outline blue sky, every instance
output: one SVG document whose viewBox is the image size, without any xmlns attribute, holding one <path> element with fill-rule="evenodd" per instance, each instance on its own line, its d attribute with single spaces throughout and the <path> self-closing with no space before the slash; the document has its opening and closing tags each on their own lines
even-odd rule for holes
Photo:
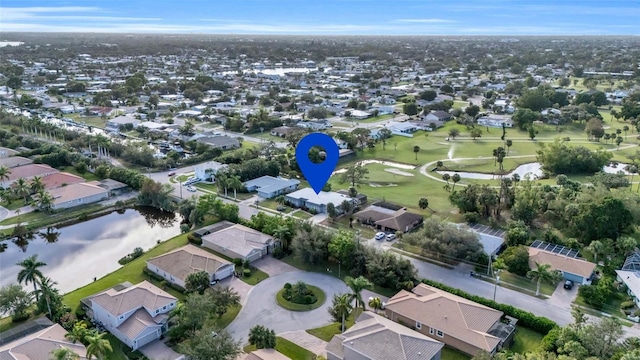
<svg viewBox="0 0 640 360">
<path fill-rule="evenodd" d="M 163 33 L 256 34 L 387 35 L 640 35 L 640 0 L 532 0 L 528 1 L 506 0 L 312 0 L 81 0 L 71 1 L 45 0 L 1 0 L 0 5 L 0 31 Z"/>
</svg>

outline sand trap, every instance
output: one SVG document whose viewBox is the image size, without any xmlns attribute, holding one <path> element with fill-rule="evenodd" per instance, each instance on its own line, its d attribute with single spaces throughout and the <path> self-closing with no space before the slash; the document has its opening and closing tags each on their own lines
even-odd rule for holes
<svg viewBox="0 0 640 360">
<path fill-rule="evenodd" d="M 394 187 L 399 185 L 397 184 L 391 183 L 387 184 L 369 183 L 368 185 L 371 187 L 377 188 L 382 187 Z"/>
<path fill-rule="evenodd" d="M 412 177 L 415 175 L 411 173 L 410 173 L 400 170 L 392 168 L 386 168 L 385 171 L 391 173 L 403 176 L 407 176 Z"/>
</svg>

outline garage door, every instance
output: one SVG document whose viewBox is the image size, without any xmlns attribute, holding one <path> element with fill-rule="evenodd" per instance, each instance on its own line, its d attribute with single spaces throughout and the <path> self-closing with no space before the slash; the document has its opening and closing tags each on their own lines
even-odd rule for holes
<svg viewBox="0 0 640 360">
<path fill-rule="evenodd" d="M 573 281 L 574 283 L 578 284 L 582 284 L 584 278 L 581 276 L 573 274 L 566 272 L 564 272 L 563 275 L 564 279 Z"/>
<path fill-rule="evenodd" d="M 215 278 L 217 280 L 222 280 L 232 275 L 233 273 L 233 266 L 227 266 L 225 267 L 217 272 L 216 271 Z"/>
<path fill-rule="evenodd" d="M 136 349 L 141 347 L 153 341 L 158 338 L 157 332 L 157 328 L 156 331 L 154 331 L 146 335 L 139 339 L 137 339 L 137 341 L 136 345 L 137 345 Z"/>
<path fill-rule="evenodd" d="M 254 252 L 247 257 L 248 261 L 251 262 L 255 261 L 261 258 L 262 257 L 262 253 L 258 250 Z"/>
</svg>

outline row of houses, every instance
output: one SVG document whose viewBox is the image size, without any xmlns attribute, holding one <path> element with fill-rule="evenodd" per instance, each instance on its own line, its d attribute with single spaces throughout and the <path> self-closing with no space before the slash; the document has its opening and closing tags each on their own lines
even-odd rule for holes
<svg viewBox="0 0 640 360">
<path fill-rule="evenodd" d="M 44 164 L 33 164 L 31 159 L 15 156 L 0 158 L 0 166 L 5 166 L 10 170 L 8 177 L 0 180 L 0 187 L 7 188 L 11 188 L 20 179 L 28 181 L 32 180 L 37 177 L 41 179 L 45 190 L 53 197 L 52 209 L 56 210 L 69 208 L 101 201 L 117 194 L 127 188 L 126 184 L 110 179 L 99 180 L 88 182 L 83 178 L 69 173 L 63 172 Z"/>
</svg>

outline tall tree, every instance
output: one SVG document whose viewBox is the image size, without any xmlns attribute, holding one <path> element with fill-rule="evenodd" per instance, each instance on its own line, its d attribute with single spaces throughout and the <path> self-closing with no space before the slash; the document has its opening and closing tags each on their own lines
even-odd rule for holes
<svg viewBox="0 0 640 360">
<path fill-rule="evenodd" d="M 536 282 L 536 296 L 539 296 L 541 283 L 544 282 L 553 284 L 560 280 L 561 276 L 557 270 L 551 270 L 551 266 L 548 264 L 540 264 L 536 262 L 536 269 L 531 270 L 527 273 L 527 277 L 531 279 Z"/>
<path fill-rule="evenodd" d="M 351 314 L 353 309 L 352 302 L 352 295 L 347 293 L 342 294 L 335 294 L 333 298 L 332 306 L 327 309 L 335 321 L 341 322 L 341 327 L 343 333 L 345 330 L 345 321 L 347 317 Z"/>
<path fill-rule="evenodd" d="M 417 160 L 417 156 L 419 151 L 420 151 L 420 147 L 416 145 L 413 147 L 413 151 L 415 154 L 415 160 Z"/>
<path fill-rule="evenodd" d="M 51 352 L 51 356 L 50 360 L 79 360 L 80 356 L 72 350 L 66 347 L 62 346 L 62 347 L 55 349 Z"/>
<path fill-rule="evenodd" d="M 209 274 L 205 271 L 196 271 L 198 272 L 193 272 L 187 275 L 185 283 L 185 290 L 188 292 L 197 292 L 202 295 L 206 289 L 209 288 L 210 282 L 210 278 Z"/>
<path fill-rule="evenodd" d="M 355 278 L 349 276 L 344 279 L 347 286 L 351 288 L 352 292 L 351 297 L 352 300 L 355 300 L 355 306 L 364 308 L 364 301 L 362 300 L 362 296 L 361 292 L 366 288 L 371 287 L 373 284 L 369 280 L 362 276 Z"/>
<path fill-rule="evenodd" d="M 22 197 L 24 200 L 24 204 L 27 205 L 29 196 L 31 192 L 31 188 L 27 182 L 24 178 L 20 178 L 15 182 L 14 189 L 15 194 L 19 197 Z"/>
<path fill-rule="evenodd" d="M 505 145 L 507 148 L 507 154 L 506 154 L 508 157 L 510 148 L 513 144 L 513 141 L 509 139 L 505 141 Z"/>
<path fill-rule="evenodd" d="M 237 175 L 233 175 L 228 178 L 228 181 L 227 186 L 232 189 L 233 189 L 234 193 L 234 199 L 237 199 L 237 190 L 242 189 L 243 185 L 239 176 Z"/>
<path fill-rule="evenodd" d="M 452 182 L 454 183 L 452 191 L 455 191 L 455 186 L 461 179 L 460 175 L 457 173 L 455 173 L 451 178 Z"/>
<path fill-rule="evenodd" d="M 21 285 L 15 283 L 0 288 L 0 312 L 5 313 L 10 313 L 15 319 L 19 318 L 26 317 L 28 309 L 32 302 L 32 295 L 24 290 Z"/>
<path fill-rule="evenodd" d="M 593 240 L 586 249 L 594 254 L 594 263 L 598 264 L 598 255 L 602 254 L 604 250 L 604 244 L 599 240 Z"/>
<path fill-rule="evenodd" d="M 94 357 L 99 360 L 107 359 L 107 355 L 111 353 L 113 350 L 112 346 L 108 339 L 104 338 L 108 334 L 105 332 L 88 335 L 85 339 L 87 343 L 87 359 L 91 359 Z"/>
<path fill-rule="evenodd" d="M 276 336 L 274 330 L 269 329 L 262 325 L 255 325 L 250 329 L 248 341 L 250 344 L 254 345 L 259 349 L 273 349 L 276 345 Z"/>
<path fill-rule="evenodd" d="M 10 169 L 5 166 L 0 166 L 0 183 L 4 182 L 5 180 L 9 180 L 11 172 Z"/>
<path fill-rule="evenodd" d="M 369 299 L 368 305 L 377 313 L 382 307 L 382 300 L 378 297 L 373 297 Z"/>
<path fill-rule="evenodd" d="M 237 358 L 241 351 L 240 343 L 235 341 L 231 335 L 227 331 L 210 328 L 204 328 L 196 332 L 189 341 L 184 343 L 179 346 L 179 350 L 186 355 L 189 360 L 232 360 Z"/>
<path fill-rule="evenodd" d="M 339 182 L 344 183 L 348 181 L 353 188 L 358 187 L 365 182 L 363 181 L 369 178 L 368 177 L 369 170 L 360 163 L 356 163 L 356 164 L 349 166 L 346 171 L 340 174 Z"/>
<path fill-rule="evenodd" d="M 17 275 L 17 279 L 19 283 L 23 283 L 27 286 L 29 283 L 33 284 L 34 292 L 38 293 L 37 292 L 37 286 L 41 281 L 44 277 L 40 269 L 48 264 L 37 260 L 38 255 L 37 254 L 15 264 L 22 268 Z"/>
</svg>

